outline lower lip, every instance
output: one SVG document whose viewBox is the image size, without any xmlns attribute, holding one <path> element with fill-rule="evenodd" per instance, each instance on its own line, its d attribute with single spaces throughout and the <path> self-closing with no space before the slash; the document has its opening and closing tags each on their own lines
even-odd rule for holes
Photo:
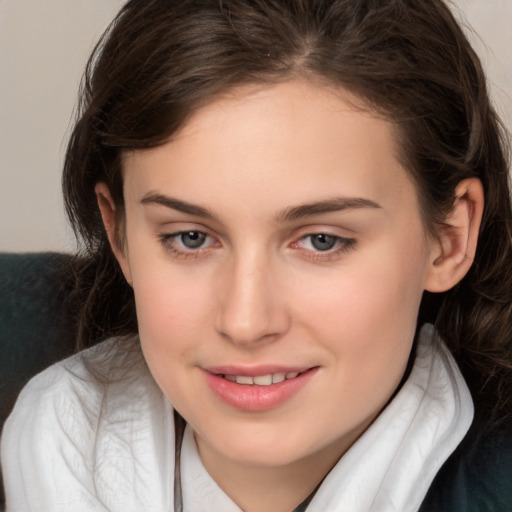
<svg viewBox="0 0 512 512">
<path fill-rule="evenodd" d="M 313 368 L 302 373 L 298 376 L 292 379 L 288 379 L 282 382 L 267 386 L 238 384 L 227 380 L 219 375 L 204 371 L 206 378 L 208 384 L 214 393 L 226 403 L 235 408 L 248 411 L 264 411 L 277 407 L 290 399 L 295 395 L 309 382 L 316 372 L 317 368 Z"/>
</svg>

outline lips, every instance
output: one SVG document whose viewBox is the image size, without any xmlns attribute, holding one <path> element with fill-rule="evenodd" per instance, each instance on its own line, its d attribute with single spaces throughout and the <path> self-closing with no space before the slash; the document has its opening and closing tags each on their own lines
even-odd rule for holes
<svg viewBox="0 0 512 512">
<path fill-rule="evenodd" d="M 210 368 L 203 371 L 208 385 L 217 397 L 232 407 L 246 411 L 263 411 L 275 408 L 292 399 L 316 374 L 318 367 L 308 368 L 279 369 L 267 368 L 254 369 L 220 368 Z"/>
</svg>

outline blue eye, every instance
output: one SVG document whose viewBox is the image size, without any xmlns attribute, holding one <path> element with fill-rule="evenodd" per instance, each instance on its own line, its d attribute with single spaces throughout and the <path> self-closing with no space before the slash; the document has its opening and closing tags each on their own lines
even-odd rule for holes
<svg viewBox="0 0 512 512">
<path fill-rule="evenodd" d="M 201 255 L 203 251 L 210 248 L 210 246 L 215 246 L 215 239 L 202 231 L 194 230 L 182 231 L 170 234 L 163 234 L 158 236 L 163 247 L 168 251 L 180 258 L 197 257 Z"/>
<path fill-rule="evenodd" d="M 340 239 L 337 237 L 321 233 L 319 234 L 309 235 L 311 246 L 315 249 L 319 251 L 328 251 L 334 248 Z"/>
<path fill-rule="evenodd" d="M 176 237 L 183 246 L 188 249 L 197 249 L 203 246 L 208 236 L 204 233 L 199 231 L 190 231 L 188 232 L 183 232 L 176 235 Z"/>
<path fill-rule="evenodd" d="M 325 233 L 313 233 L 302 237 L 296 244 L 296 246 L 311 253 L 315 258 L 323 255 L 327 258 L 335 257 L 337 255 L 351 250 L 356 244 L 356 240 L 352 238 L 347 238 Z"/>
</svg>

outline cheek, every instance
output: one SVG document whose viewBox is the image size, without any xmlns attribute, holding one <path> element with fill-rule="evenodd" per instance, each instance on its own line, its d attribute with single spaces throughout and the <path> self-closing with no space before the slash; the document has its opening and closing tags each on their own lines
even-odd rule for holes
<svg viewBox="0 0 512 512">
<path fill-rule="evenodd" d="M 385 328 L 393 329 L 394 324 L 399 331 L 405 325 L 415 325 L 419 304 L 423 291 L 421 278 L 416 269 L 380 259 L 380 263 L 374 262 L 364 265 L 349 266 L 324 278 L 323 283 L 317 279 L 313 285 L 306 287 L 312 292 L 307 294 L 302 305 L 304 311 L 309 311 L 308 318 L 318 319 L 318 323 L 327 329 L 331 326 L 344 331 L 364 330 L 380 332 Z"/>
<path fill-rule="evenodd" d="M 413 248 L 410 243 L 386 243 L 367 253 L 362 251 L 344 266 L 323 277 L 320 282 L 310 283 L 308 288 L 313 291 L 302 304 L 304 325 L 316 333 L 318 340 L 331 350 L 335 357 L 348 367 L 346 378 L 375 380 L 375 375 L 386 373 L 390 379 L 390 386 L 401 377 L 408 359 L 416 328 L 418 310 L 423 292 L 423 279 L 425 268 L 426 255 L 422 241 L 418 241 Z"/>
<path fill-rule="evenodd" d="M 135 273 L 134 286 L 140 340 L 145 359 L 153 377 L 170 402 L 180 411 L 188 411 L 188 403 L 201 404 L 203 394 L 200 389 L 193 387 L 197 384 L 190 379 L 189 370 L 194 368 L 198 351 L 203 341 L 209 337 L 206 329 L 209 306 L 207 297 L 200 293 L 201 287 L 196 284 L 191 286 L 189 280 L 184 280 L 178 275 L 170 275 L 168 269 L 151 266 Z M 143 279 L 138 279 L 139 274 Z"/>
<path fill-rule="evenodd" d="M 141 343 L 149 365 L 153 360 L 156 366 L 165 366 L 164 362 L 176 361 L 185 358 L 204 337 L 205 328 L 211 307 L 211 294 L 207 293 L 211 287 L 206 279 L 199 280 L 179 272 L 172 272 L 169 263 L 158 264 L 158 258 L 146 258 L 152 264 L 132 264 L 133 284 Z"/>
</svg>

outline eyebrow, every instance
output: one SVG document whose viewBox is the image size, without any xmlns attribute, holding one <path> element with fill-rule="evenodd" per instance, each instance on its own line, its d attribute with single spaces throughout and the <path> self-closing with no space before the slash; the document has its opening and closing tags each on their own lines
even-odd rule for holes
<svg viewBox="0 0 512 512">
<path fill-rule="evenodd" d="M 377 203 L 366 198 L 346 197 L 338 197 L 330 199 L 306 204 L 288 208 L 276 216 L 278 222 L 294 221 L 306 217 L 325 214 L 344 210 L 370 208 L 373 209 L 379 209 L 382 207 Z"/>
<path fill-rule="evenodd" d="M 378 209 L 382 208 L 379 204 L 371 200 L 365 198 L 349 197 L 338 197 L 325 200 L 287 208 L 276 215 L 276 221 L 280 223 L 288 222 L 300 219 L 306 217 L 353 209 L 361 209 L 365 208 Z M 140 202 L 144 205 L 159 205 L 187 214 L 206 219 L 213 220 L 217 217 L 204 207 L 164 195 L 155 193 L 147 193 Z"/>
<path fill-rule="evenodd" d="M 144 205 L 160 205 L 187 214 L 193 215 L 198 217 L 212 220 L 215 218 L 213 214 L 209 212 L 206 208 L 184 201 L 164 195 L 153 193 L 147 193 L 140 202 Z"/>
</svg>

